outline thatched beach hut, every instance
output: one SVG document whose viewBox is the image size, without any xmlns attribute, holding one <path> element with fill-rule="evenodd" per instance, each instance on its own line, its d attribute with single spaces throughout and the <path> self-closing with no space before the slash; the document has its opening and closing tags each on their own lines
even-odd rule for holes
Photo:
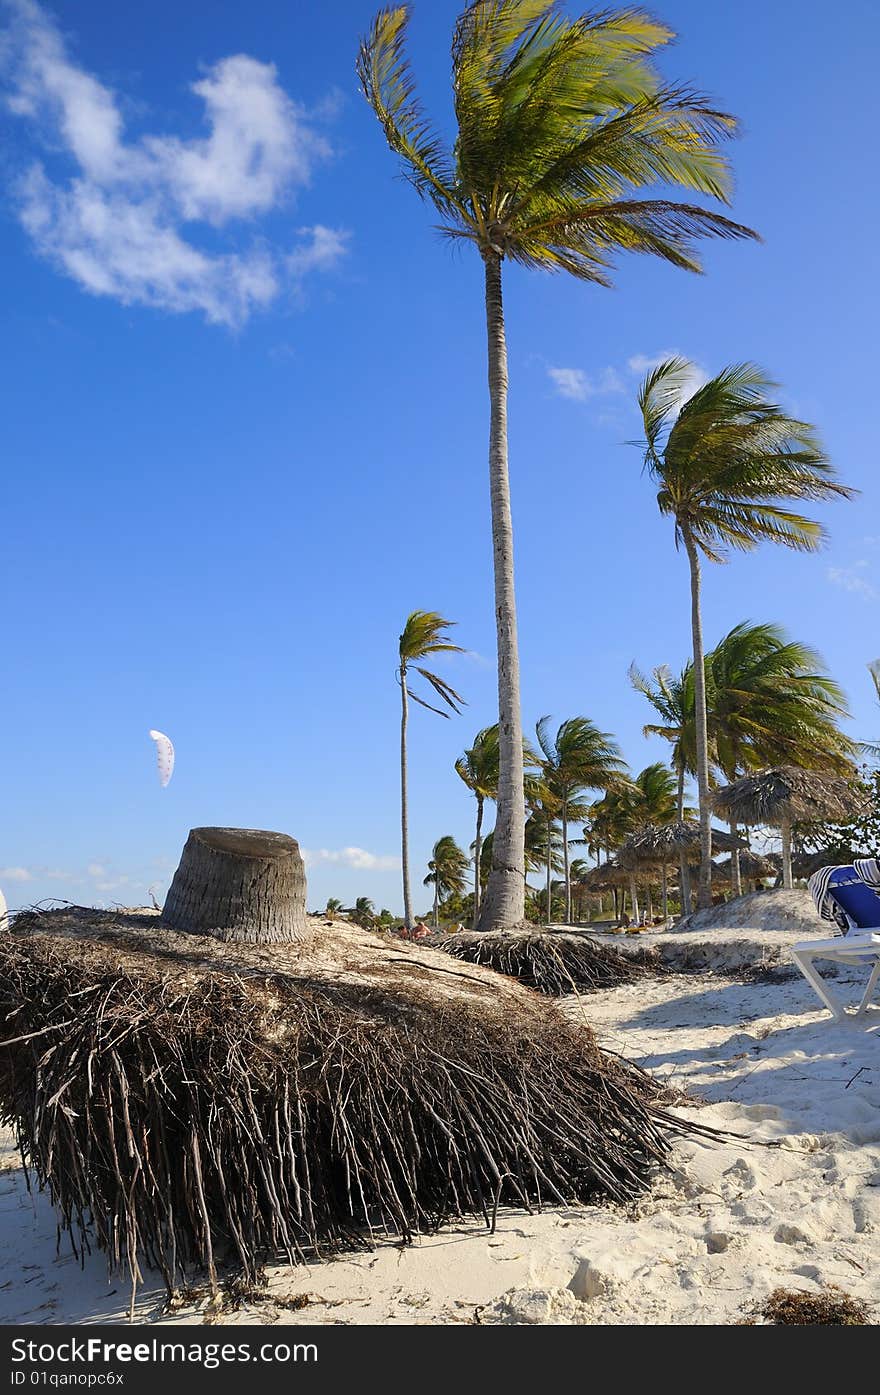
<svg viewBox="0 0 880 1395">
<path fill-rule="evenodd" d="M 739 853 L 739 876 L 751 891 L 756 883 L 778 875 L 780 865 L 770 856 L 764 856 L 748 851 Z M 735 884 L 735 873 L 732 855 L 731 857 L 713 864 L 713 878 L 725 883 Z"/>
<path fill-rule="evenodd" d="M 700 862 L 701 850 L 699 824 L 681 821 L 663 825 L 647 824 L 629 835 L 618 852 L 617 859 L 622 869 L 643 869 L 660 868 L 663 903 L 663 918 L 668 916 L 668 868 L 670 864 L 680 863 L 683 882 L 686 882 L 688 867 Z M 722 830 L 712 828 L 713 848 L 722 851 L 744 848 L 746 844 Z"/>
<path fill-rule="evenodd" d="M 0 1121 L 13 1125 L 24 1157 L 57 1206 L 61 1225 L 81 1246 L 96 1245 L 136 1283 L 143 1263 L 159 1268 L 170 1290 L 201 1270 L 215 1289 L 226 1264 L 254 1283 L 264 1262 L 284 1256 L 291 1262 L 366 1245 L 383 1233 L 409 1238 L 462 1215 L 492 1216 L 500 1203 L 525 1207 L 635 1198 L 667 1154 L 671 1133 L 692 1128 L 664 1112 L 659 1087 L 639 1071 L 601 1052 L 589 1030 L 515 980 L 376 931 L 305 915 L 305 877 L 297 844 L 282 834 L 202 828 L 191 833 L 162 915 L 70 907 L 20 913 L 1 938 Z"/>
<path fill-rule="evenodd" d="M 795 824 L 825 822 L 846 822 L 861 813 L 863 799 L 851 781 L 843 777 L 789 766 L 780 766 L 743 777 L 713 793 L 714 807 L 735 825 L 778 827 L 781 835 L 782 879 L 784 888 L 789 889 L 793 886 L 791 843 L 792 829 Z"/>
</svg>

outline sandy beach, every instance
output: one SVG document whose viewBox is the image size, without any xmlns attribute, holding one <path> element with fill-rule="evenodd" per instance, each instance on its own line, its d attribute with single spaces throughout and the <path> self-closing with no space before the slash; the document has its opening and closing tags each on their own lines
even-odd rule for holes
<svg viewBox="0 0 880 1395">
<path fill-rule="evenodd" d="M 660 1174 L 652 1191 L 631 1211 L 602 1207 L 499 1214 L 494 1235 L 481 1221 L 449 1227 L 407 1248 L 387 1242 L 372 1250 L 303 1267 L 270 1267 L 266 1291 L 234 1303 L 212 1304 L 205 1293 L 182 1294 L 169 1306 L 159 1277 L 145 1273 L 134 1310 L 140 1323 L 497 1324 L 704 1324 L 737 1322 L 747 1307 L 780 1285 L 812 1292 L 829 1283 L 868 1300 L 875 1294 L 880 1242 L 880 1035 L 875 1020 L 866 1028 L 832 1024 L 803 980 L 780 971 L 763 983 L 724 974 L 668 975 L 566 1002 L 567 1011 L 587 1018 L 603 1045 L 688 1091 L 694 1102 L 680 1112 L 742 1137 L 707 1143 L 679 1142 L 671 1171 Z M 44 1196 L 32 1197 L 7 1135 L 0 1178 L 0 1323 L 127 1322 L 130 1288 L 125 1275 L 108 1280 L 102 1255 L 75 1258 L 63 1236 L 58 1251 L 55 1213 Z M 846 974 L 836 984 L 845 994 Z"/>
</svg>

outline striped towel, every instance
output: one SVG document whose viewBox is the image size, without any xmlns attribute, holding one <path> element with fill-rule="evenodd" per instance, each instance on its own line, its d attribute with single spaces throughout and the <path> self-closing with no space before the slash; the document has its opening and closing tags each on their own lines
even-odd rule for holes
<svg viewBox="0 0 880 1395">
<path fill-rule="evenodd" d="M 852 865 L 829 865 L 820 869 L 809 878 L 808 887 L 820 917 L 835 926 L 835 934 L 846 935 L 853 929 L 880 928 L 880 896 L 875 888 L 880 888 L 880 866 L 877 859 L 856 859 Z"/>
</svg>

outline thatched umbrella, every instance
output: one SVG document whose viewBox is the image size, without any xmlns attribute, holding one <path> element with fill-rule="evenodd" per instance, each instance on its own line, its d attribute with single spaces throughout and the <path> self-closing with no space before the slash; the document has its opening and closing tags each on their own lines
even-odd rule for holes
<svg viewBox="0 0 880 1395">
<path fill-rule="evenodd" d="M 674 822 L 666 825 L 647 824 L 628 836 L 617 855 L 620 866 L 627 869 L 659 867 L 662 873 L 663 917 L 668 915 L 668 865 L 680 860 L 683 866 L 699 863 L 701 855 L 700 830 L 698 823 Z M 747 846 L 742 841 L 721 830 L 712 828 L 713 849 L 728 851 Z"/>
<path fill-rule="evenodd" d="M 740 876 L 747 884 L 757 882 L 778 874 L 778 863 L 769 856 L 763 856 L 750 852 L 741 852 L 740 857 Z M 732 857 L 714 864 L 713 878 L 717 877 L 721 881 L 734 883 Z"/>
<path fill-rule="evenodd" d="M 697 1129 L 663 1112 L 659 1087 L 640 1071 L 600 1051 L 588 1029 L 515 980 L 349 923 L 305 917 L 305 877 L 295 840 L 251 830 L 194 830 L 166 904 L 177 929 L 155 914 L 69 907 L 20 913 L 0 939 L 0 1122 L 13 1124 L 23 1155 L 58 1207 L 62 1228 L 107 1252 L 112 1269 L 127 1268 L 134 1288 L 143 1263 L 157 1266 L 171 1290 L 193 1265 L 206 1271 L 215 1291 L 220 1263 L 231 1263 L 253 1283 L 267 1259 L 281 1255 L 293 1261 L 366 1245 L 383 1232 L 410 1238 L 455 1216 L 491 1215 L 500 1202 L 525 1207 L 633 1199 L 648 1185 L 655 1165 L 667 1155 L 671 1133 Z"/>
<path fill-rule="evenodd" d="M 714 804 L 733 823 L 744 825 L 761 825 L 778 828 L 781 834 L 783 887 L 792 888 L 791 838 L 792 826 L 797 823 L 813 823 L 822 821 L 845 822 L 861 812 L 863 801 L 851 782 L 843 777 L 805 770 L 792 766 L 780 766 L 740 778 L 712 795 Z"/>
</svg>

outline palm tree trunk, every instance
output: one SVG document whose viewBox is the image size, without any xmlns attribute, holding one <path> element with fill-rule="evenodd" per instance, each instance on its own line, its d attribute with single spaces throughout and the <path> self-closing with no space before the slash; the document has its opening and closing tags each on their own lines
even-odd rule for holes
<svg viewBox="0 0 880 1395">
<path fill-rule="evenodd" d="M 565 924 L 570 925 L 572 920 L 571 909 L 571 888 L 568 841 L 567 800 L 563 800 L 562 809 L 562 830 L 565 898 Z"/>
<path fill-rule="evenodd" d="M 679 859 L 681 912 L 682 916 L 691 915 L 692 909 L 690 875 L 686 852 L 682 846 Z M 684 785 L 685 775 L 684 764 L 680 762 L 678 772 L 678 821 L 682 824 L 684 816 Z"/>
<path fill-rule="evenodd" d="M 664 862 L 662 866 L 662 915 L 664 923 L 664 929 L 668 918 L 668 881 L 667 866 Z"/>
<path fill-rule="evenodd" d="M 632 917 L 633 923 L 637 923 L 639 919 L 639 906 L 638 902 L 636 880 L 635 875 L 630 876 L 630 897 Z"/>
<path fill-rule="evenodd" d="M 404 924 L 407 931 L 412 929 L 412 917 L 408 845 L 408 804 L 407 781 L 407 747 L 406 743 L 408 716 L 408 702 L 406 686 L 406 669 L 401 667 L 400 680 L 402 704 L 401 725 L 401 836 L 404 913 Z"/>
<path fill-rule="evenodd" d="M 791 837 L 792 829 L 790 820 L 785 820 L 781 826 L 782 885 L 784 889 L 793 889 L 793 884 L 791 854 Z"/>
<path fill-rule="evenodd" d="M 711 808 L 709 790 L 709 775 L 705 662 L 700 601 L 701 579 L 699 558 L 696 546 L 688 527 L 683 525 L 681 532 L 690 565 L 691 581 L 691 607 L 695 704 L 698 792 L 701 842 L 701 858 L 697 902 L 698 909 L 710 907 L 712 903 L 711 874 L 712 843 L 711 838 Z"/>
<path fill-rule="evenodd" d="M 434 880 L 433 920 L 434 929 L 439 929 L 439 874 L 435 869 Z"/>
<path fill-rule="evenodd" d="M 740 857 L 740 852 L 738 848 L 734 848 L 731 853 L 731 861 L 732 893 L 734 897 L 738 897 L 742 895 L 742 887 Z M 729 825 L 732 837 L 736 838 L 738 835 L 738 826 L 734 819 L 730 819 Z"/>
<path fill-rule="evenodd" d="M 551 884 L 552 862 L 552 821 L 548 816 L 547 823 L 547 846 L 546 869 L 546 918 L 548 925 L 551 918 Z"/>
<path fill-rule="evenodd" d="M 477 796 L 477 812 L 475 846 L 474 908 L 472 925 L 475 930 L 479 919 L 481 894 L 481 851 L 482 843 L 481 832 L 483 813 L 483 799 Z"/>
<path fill-rule="evenodd" d="M 520 682 L 514 576 L 513 540 L 508 465 L 507 416 L 508 367 L 502 296 L 501 257 L 491 252 L 484 254 L 490 412 L 489 468 L 494 562 L 494 581 L 497 639 L 499 715 L 499 777 L 492 866 L 478 924 L 483 931 L 515 927 L 524 920 L 525 884 L 525 822 Z"/>
</svg>

